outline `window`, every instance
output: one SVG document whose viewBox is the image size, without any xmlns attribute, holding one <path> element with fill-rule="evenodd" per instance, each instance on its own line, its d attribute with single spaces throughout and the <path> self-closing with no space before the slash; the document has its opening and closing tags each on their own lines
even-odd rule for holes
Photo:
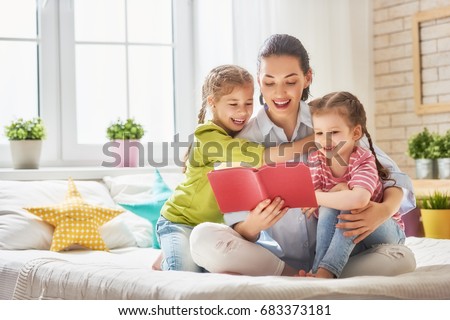
<svg viewBox="0 0 450 320">
<path fill-rule="evenodd" d="M 5 143 L 6 139 L 3 134 L 3 127 L 15 118 L 24 117 L 32 117 L 38 115 L 39 111 L 38 74 L 39 63 L 37 53 L 39 48 L 37 22 L 36 5 L 35 0 L 20 0 L 14 1 L 4 0 L 0 0 L 0 128 L 2 128 L 0 136 L 0 143 Z"/>
<path fill-rule="evenodd" d="M 173 86 L 172 53 L 173 49 L 172 32 L 172 1 L 162 0 L 98 0 L 94 2 L 90 0 L 78 0 L 74 3 L 74 35 L 70 34 L 62 38 L 68 40 L 64 44 L 75 49 L 74 62 L 69 64 L 70 71 L 75 77 L 75 101 L 77 113 L 77 142 L 81 144 L 104 143 L 106 133 L 98 128 L 105 128 L 117 118 L 136 117 L 147 129 L 146 138 L 160 142 L 171 141 L 174 133 L 173 118 Z"/>
<path fill-rule="evenodd" d="M 450 53 L 450 38 L 444 34 L 450 29 L 450 6 L 447 7 L 418 12 L 414 15 L 412 20 L 413 42 L 413 63 L 415 110 L 417 114 L 441 113 L 450 111 L 449 77 L 450 63 L 449 59 Z"/>
<path fill-rule="evenodd" d="M 109 124 L 118 119 L 134 118 L 144 126 L 146 133 L 141 142 L 152 142 L 157 154 L 162 150 L 159 145 L 172 142 L 176 133 L 187 136 L 195 124 L 195 114 L 192 96 L 191 9 L 191 0 L 22 0 L 18 1 L 0 0 L 0 107 L 0 119 L 2 127 L 14 117 L 42 115 L 48 130 L 48 138 L 44 144 L 43 165 L 100 165 L 105 158 L 102 147 L 107 141 L 106 129 Z M 8 165 L 8 158 L 0 160 L 0 166 Z M 4 138 L 0 150 L 6 151 L 7 144 Z M 184 104 L 179 107 L 176 103 L 180 101 Z"/>
</svg>

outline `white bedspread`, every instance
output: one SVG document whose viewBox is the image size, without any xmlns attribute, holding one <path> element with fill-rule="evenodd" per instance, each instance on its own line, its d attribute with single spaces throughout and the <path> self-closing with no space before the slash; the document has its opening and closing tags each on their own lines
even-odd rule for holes
<svg viewBox="0 0 450 320">
<path fill-rule="evenodd" d="M 254 277 L 218 274 L 202 274 L 183 272 L 171 272 L 151 271 L 150 266 L 158 251 L 151 249 L 137 249 L 111 253 L 101 252 L 52 254 L 46 255 L 35 251 L 26 259 L 24 253 L 16 252 L 22 262 L 22 267 L 18 270 L 17 283 L 13 295 L 13 299 L 269 299 L 349 299 L 353 298 L 364 299 L 450 299 L 450 240 L 440 240 L 421 238 L 407 238 L 407 244 L 416 255 L 417 267 L 415 272 L 392 277 L 358 277 L 334 280 L 282 277 Z M 6 252 L 0 252 L 0 262 L 5 260 Z"/>
</svg>

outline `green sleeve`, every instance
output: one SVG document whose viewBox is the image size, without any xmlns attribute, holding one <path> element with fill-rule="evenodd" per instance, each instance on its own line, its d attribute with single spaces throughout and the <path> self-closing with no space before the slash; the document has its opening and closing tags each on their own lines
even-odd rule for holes
<svg viewBox="0 0 450 320">
<path fill-rule="evenodd" d="M 264 145 L 253 142 L 244 139 L 231 137 L 224 129 L 210 122 L 200 126 L 196 129 L 193 149 L 193 153 L 190 158 L 191 165 L 196 166 L 214 166 L 214 163 L 220 162 L 223 163 L 239 163 L 243 166 L 260 167 L 263 161 Z"/>
</svg>

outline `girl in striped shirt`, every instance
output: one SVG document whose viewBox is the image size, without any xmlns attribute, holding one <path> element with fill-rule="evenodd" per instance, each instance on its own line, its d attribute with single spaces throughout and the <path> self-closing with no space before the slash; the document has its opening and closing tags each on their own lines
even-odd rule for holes
<svg viewBox="0 0 450 320">
<path fill-rule="evenodd" d="M 371 138 L 366 127 L 366 116 L 364 108 L 360 101 L 353 94 L 346 92 L 335 92 L 310 102 L 315 139 L 318 150 L 310 155 L 308 159 L 315 188 L 319 209 L 313 208 L 304 209 L 305 214 L 310 217 L 314 212 L 318 212 L 316 254 L 312 269 L 308 275 L 323 278 L 338 278 L 351 255 L 359 253 L 375 245 L 382 244 L 400 244 L 405 242 L 404 227 L 398 213 L 386 221 L 361 242 L 356 245 L 353 241 L 354 237 L 347 237 L 343 235 L 345 229 L 335 228 L 338 223 L 343 222 L 340 218 L 340 213 L 347 213 L 351 210 L 362 208 L 368 205 L 370 201 L 383 202 L 383 189 L 382 180 L 389 180 L 389 172 L 379 162 L 374 151 Z M 358 146 L 358 140 L 365 135 L 369 140 L 370 150 Z M 307 275 L 304 271 L 300 271 L 301 276 Z"/>
</svg>

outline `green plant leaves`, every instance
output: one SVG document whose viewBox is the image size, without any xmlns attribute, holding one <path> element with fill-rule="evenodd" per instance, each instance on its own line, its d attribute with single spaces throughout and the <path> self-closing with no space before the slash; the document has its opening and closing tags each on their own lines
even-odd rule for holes
<svg viewBox="0 0 450 320">
<path fill-rule="evenodd" d="M 443 135 L 436 135 L 433 142 L 432 147 L 432 152 L 436 157 L 437 158 L 450 158 L 450 130 L 449 130 Z"/>
<path fill-rule="evenodd" d="M 30 120 L 25 120 L 21 118 L 11 122 L 10 126 L 5 126 L 5 133 L 6 137 L 10 140 L 42 140 L 46 138 L 46 131 L 41 118 L 40 117 L 36 117 Z"/>
<path fill-rule="evenodd" d="M 107 129 L 107 136 L 109 140 L 137 140 L 141 139 L 145 132 L 141 124 L 136 123 L 134 119 L 129 118 L 124 122 L 119 119 L 114 123 L 111 124 Z"/>
<path fill-rule="evenodd" d="M 450 157 L 450 129 L 444 135 L 440 135 L 436 133 L 431 133 L 426 127 L 423 131 L 411 137 L 408 141 L 408 154 L 411 158 L 416 159 L 431 159 L 446 158 Z"/>
<path fill-rule="evenodd" d="M 420 206 L 421 208 L 426 209 L 450 209 L 450 195 L 447 193 L 436 191 L 434 193 L 425 197 L 421 199 Z"/>
</svg>

